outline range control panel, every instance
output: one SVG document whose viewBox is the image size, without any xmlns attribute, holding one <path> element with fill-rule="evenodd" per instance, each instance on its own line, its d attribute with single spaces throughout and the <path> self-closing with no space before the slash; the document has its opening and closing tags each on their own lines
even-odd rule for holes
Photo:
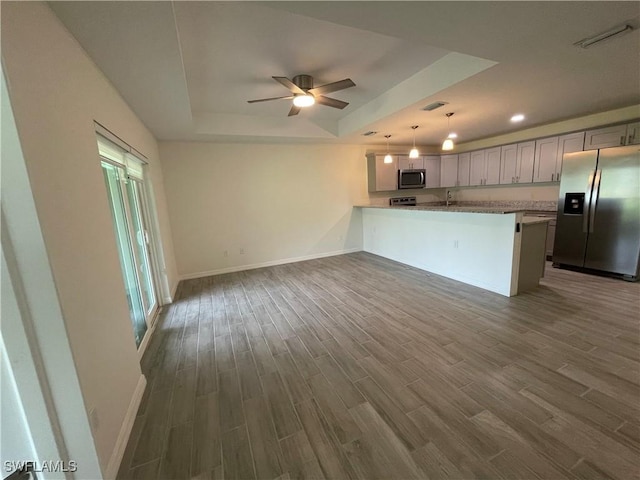
<svg viewBox="0 0 640 480">
<path fill-rule="evenodd" d="M 389 199 L 389 204 L 392 206 L 416 206 L 416 197 L 414 196 L 406 197 L 394 197 Z"/>
</svg>

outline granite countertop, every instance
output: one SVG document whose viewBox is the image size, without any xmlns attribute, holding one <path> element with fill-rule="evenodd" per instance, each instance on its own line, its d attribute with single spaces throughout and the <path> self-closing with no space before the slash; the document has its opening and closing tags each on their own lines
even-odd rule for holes
<svg viewBox="0 0 640 480">
<path fill-rule="evenodd" d="M 518 208 L 479 206 L 465 206 L 451 205 L 447 207 L 446 205 L 427 205 L 405 206 L 375 205 L 355 205 L 355 207 L 364 208 L 372 208 L 398 210 L 429 211 L 455 212 L 468 213 L 497 214 L 504 214 L 522 212 L 524 209 Z"/>
<path fill-rule="evenodd" d="M 524 212 L 556 212 L 556 202 L 542 201 L 492 201 L 478 202 L 464 201 L 462 202 L 453 202 L 448 206 L 443 202 L 429 202 L 419 203 L 415 206 L 366 205 L 355 205 L 356 207 L 365 208 L 395 209 L 406 210 L 431 211 L 457 212 L 468 213 L 501 214 L 506 214 Z M 548 221 L 548 219 L 537 217 L 531 217 L 543 221 Z"/>
</svg>

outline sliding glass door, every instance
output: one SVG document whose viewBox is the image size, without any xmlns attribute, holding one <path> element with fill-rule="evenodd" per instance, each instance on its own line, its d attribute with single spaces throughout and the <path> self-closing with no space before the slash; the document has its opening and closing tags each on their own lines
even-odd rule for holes
<svg viewBox="0 0 640 480">
<path fill-rule="evenodd" d="M 149 217 L 147 212 L 143 186 L 140 180 L 128 176 L 124 167 L 115 163 L 103 160 L 101 163 L 110 205 L 127 298 L 137 347 L 141 343 L 145 333 L 150 325 L 158 305 L 151 267 L 151 261 L 148 222 Z"/>
</svg>

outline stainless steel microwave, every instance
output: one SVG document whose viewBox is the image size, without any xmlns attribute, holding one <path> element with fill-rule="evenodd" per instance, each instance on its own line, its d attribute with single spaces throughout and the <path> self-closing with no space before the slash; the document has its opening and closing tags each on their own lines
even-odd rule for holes
<svg viewBox="0 0 640 480">
<path fill-rule="evenodd" d="M 402 170 L 398 170 L 398 189 L 418 189 L 425 188 L 426 182 L 426 173 L 425 169 L 406 169 Z"/>
</svg>

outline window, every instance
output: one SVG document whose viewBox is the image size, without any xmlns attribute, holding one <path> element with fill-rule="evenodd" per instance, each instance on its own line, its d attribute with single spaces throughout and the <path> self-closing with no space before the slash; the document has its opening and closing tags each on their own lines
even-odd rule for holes
<svg viewBox="0 0 640 480">
<path fill-rule="evenodd" d="M 154 277 L 152 269 L 148 206 L 143 182 L 144 168 L 143 161 L 114 143 L 98 134 L 98 143 L 101 162 L 114 228 L 115 236 L 125 288 L 136 344 L 139 347 L 156 313 L 158 306 Z"/>
</svg>

